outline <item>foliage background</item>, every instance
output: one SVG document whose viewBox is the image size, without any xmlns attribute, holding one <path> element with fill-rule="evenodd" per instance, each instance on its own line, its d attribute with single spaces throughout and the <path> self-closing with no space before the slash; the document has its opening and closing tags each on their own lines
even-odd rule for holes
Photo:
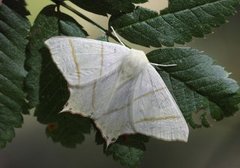
<svg viewBox="0 0 240 168">
<path fill-rule="evenodd" d="M 165 167 L 170 168 L 181 167 L 188 168 L 192 167 L 199 168 L 211 168 L 215 167 L 224 168 L 228 167 L 235 168 L 240 167 L 240 162 L 239 158 L 240 154 L 240 141 L 239 128 L 240 130 L 239 113 L 237 116 L 228 118 L 218 123 L 212 121 L 212 129 L 203 129 L 191 130 L 189 141 L 187 144 L 174 142 L 169 143 L 157 140 L 151 139 L 151 142 L 147 144 L 147 150 L 141 166 L 154 168 Z M 71 168 L 80 167 L 112 167 L 116 168 L 122 165 L 105 156 L 102 152 L 102 146 L 96 146 L 94 140 L 94 135 L 87 136 L 86 141 L 75 149 L 68 149 L 58 144 L 54 144 L 51 139 L 47 139 L 45 133 L 45 126 L 35 121 L 35 117 L 25 116 L 25 121 L 22 129 L 16 129 L 16 137 L 5 149 L 0 152 L 0 168 L 26 168 L 31 167 L 40 168 L 44 167 L 46 168 L 55 167 L 62 168 L 66 167 Z M 215 34 L 207 36 L 207 40 L 201 39 L 194 39 L 192 43 L 188 44 L 193 47 L 204 51 L 215 58 L 219 64 L 225 66 L 228 71 L 233 72 L 232 77 L 240 82 L 240 70 L 239 66 L 240 60 L 240 46 L 239 48 L 240 40 L 240 13 L 239 13 L 230 19 L 230 23 L 226 24 L 215 30 Z M 41 8 L 41 4 L 46 4 L 46 0 L 35 2 L 34 6 L 30 6 L 32 14 L 31 19 L 38 13 Z M 90 33 L 92 32 L 92 37 L 97 36 L 98 31 L 94 28 Z M 158 9 L 155 3 L 160 0 L 151 0 L 153 7 Z M 102 17 L 97 17 L 95 20 L 104 25 L 99 19 L 105 19 Z M 93 28 L 90 24 L 89 27 Z M 31 0 L 26 1 L 30 2 Z"/>
</svg>

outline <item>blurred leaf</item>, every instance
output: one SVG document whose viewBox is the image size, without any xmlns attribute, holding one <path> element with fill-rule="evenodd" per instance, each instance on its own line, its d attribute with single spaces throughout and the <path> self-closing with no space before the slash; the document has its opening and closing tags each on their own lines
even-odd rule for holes
<svg viewBox="0 0 240 168">
<path fill-rule="evenodd" d="M 187 9 L 202 5 L 208 3 L 206 2 L 210 3 L 218 1 L 219 0 L 169 0 L 169 4 L 167 9 L 163 11 L 160 11 L 166 13 L 174 12 Z"/>
<path fill-rule="evenodd" d="M 104 35 L 97 37 L 96 40 L 109 42 L 108 36 Z"/>
<path fill-rule="evenodd" d="M 60 13 L 55 12 L 55 5 L 51 5 L 44 8 L 38 16 L 35 21 L 30 33 L 28 51 L 29 58 L 27 60 L 26 66 L 29 72 L 26 82 L 28 89 L 28 98 L 30 102 L 30 106 L 34 106 L 39 104 L 39 100 L 44 98 L 39 96 L 39 87 L 45 88 L 47 93 L 50 87 L 51 92 L 53 88 L 57 89 L 57 90 L 62 88 L 57 85 L 52 78 L 56 78 L 61 83 L 65 86 L 66 84 L 65 80 L 64 80 L 53 62 L 49 53 L 47 49 L 45 48 L 44 41 L 53 36 L 62 35 L 66 35 L 83 37 L 87 34 L 78 23 L 74 19 L 67 15 Z M 49 87 L 44 87 L 47 83 Z M 40 76 L 41 74 L 42 80 L 40 81 Z M 50 94 L 49 94 L 49 96 L 55 96 Z M 40 86 L 39 85 L 39 81 L 41 82 Z M 43 94 L 42 96 L 47 96 Z M 51 81 L 48 80 L 51 79 Z"/>
<path fill-rule="evenodd" d="M 26 46 L 28 41 L 26 39 L 30 24 L 27 20 L 23 18 L 7 7 L 6 5 L 2 4 L 0 7 L 0 70 L 0 131 L 0 148 L 3 148 L 7 142 L 10 142 L 15 135 L 14 128 L 21 127 L 23 120 L 21 112 L 26 112 L 27 105 L 25 101 L 25 95 L 23 91 L 24 78 L 25 78 L 27 73 L 24 69 L 25 51 Z"/>
<path fill-rule="evenodd" d="M 73 3 L 84 9 L 97 14 L 104 15 L 111 14 L 115 14 L 123 12 L 123 13 L 128 12 L 129 12 L 133 11 L 134 7 L 130 0 L 69 0 Z M 142 1 L 144 0 L 140 0 Z"/>
<path fill-rule="evenodd" d="M 173 13 L 166 14 L 160 15 L 156 12 L 140 7 L 135 10 L 131 13 L 125 14 L 121 16 L 117 17 L 112 17 L 110 21 L 110 25 L 112 25 L 119 34 L 131 42 L 145 46 L 151 46 L 158 47 L 162 45 L 169 46 L 173 46 L 174 43 L 183 44 L 192 40 L 192 36 L 201 37 L 212 32 L 212 27 L 217 27 L 226 22 L 226 18 L 235 14 L 236 8 L 239 4 L 240 0 L 215 0 L 213 3 L 212 0 L 205 0 L 205 2 L 198 6 L 195 6 L 191 8 L 180 10 Z"/>
<path fill-rule="evenodd" d="M 149 1 L 147 0 L 131 0 L 132 3 L 137 3 L 135 4 L 140 3 L 145 3 Z"/>
<path fill-rule="evenodd" d="M 109 146 L 105 152 L 106 155 L 112 155 L 114 160 L 118 161 L 123 165 L 128 167 L 133 168 L 138 166 L 143 156 L 145 149 L 145 145 L 144 143 L 148 142 L 149 138 L 143 135 L 142 135 L 136 134 L 138 135 L 124 135 L 119 138 L 117 142 Z"/>
<path fill-rule="evenodd" d="M 120 162 L 123 165 L 129 167 L 137 167 L 139 164 L 142 158 L 143 158 L 144 152 L 146 150 L 145 143 L 149 141 L 149 137 L 140 134 L 128 135 L 124 135 L 120 136 L 116 142 L 107 147 L 104 139 L 102 136 L 100 131 L 96 128 L 94 129 L 98 131 L 96 133 L 95 140 L 96 144 L 101 145 L 103 145 L 104 153 L 108 156 L 112 155 L 113 159 Z"/>
<path fill-rule="evenodd" d="M 106 146 L 104 138 L 102 137 L 101 133 L 97 128 L 96 126 L 95 129 L 96 131 L 97 129 L 95 136 L 95 141 L 97 145 L 100 145 L 105 144 Z M 104 147 L 106 147 L 105 145 Z"/>
<path fill-rule="evenodd" d="M 26 8 L 26 4 L 25 0 L 3 0 L 3 3 L 13 10 L 19 14 L 24 17 L 31 14 L 29 12 Z"/>
<path fill-rule="evenodd" d="M 202 110 L 205 111 L 205 110 L 209 111 L 214 119 L 219 120 L 223 119 L 223 117 L 233 115 L 238 109 L 238 105 L 240 102 L 239 86 L 235 80 L 228 78 L 229 74 L 225 71 L 223 67 L 214 64 L 212 59 L 208 56 L 201 52 L 197 50 L 189 48 L 165 48 L 163 49 L 155 50 L 147 54 L 150 62 L 165 64 L 177 64 L 177 66 L 164 68 L 163 71 L 159 71 L 162 77 L 169 88 L 172 92 L 176 99 L 186 119 L 193 127 L 197 126 L 192 119 L 192 113 L 194 112 L 198 113 Z M 208 126 L 205 114 L 204 114 L 199 117 L 202 119 L 202 125 Z"/>
<path fill-rule="evenodd" d="M 51 136 L 54 141 L 60 141 L 64 145 L 72 147 L 76 145 L 73 143 L 80 143 L 83 139 L 76 139 L 82 136 L 86 131 L 85 127 L 88 127 L 90 125 L 83 118 L 75 115 L 58 114 L 61 110 L 69 97 L 69 93 L 67 88 L 67 84 L 61 73 L 59 71 L 54 63 L 48 50 L 44 45 L 44 41 L 53 36 L 62 35 L 68 35 L 84 37 L 86 36 L 86 32 L 82 28 L 74 19 L 67 15 L 55 11 L 55 5 L 51 5 L 44 8 L 37 17 L 31 30 L 30 39 L 28 50 L 28 56 L 27 65 L 29 72 L 26 82 L 27 83 L 30 103 L 31 107 L 37 105 L 35 112 L 36 117 L 41 123 L 48 124 L 56 123 L 59 129 L 52 132 L 48 130 L 48 135 Z M 80 127 L 85 128 L 83 129 L 75 130 Z M 71 121 L 73 122 L 66 124 L 66 122 L 70 122 Z M 71 137 L 69 136 L 71 133 Z M 86 126 L 84 127 L 82 125 Z"/>
<path fill-rule="evenodd" d="M 88 34 L 87 33 L 74 19 L 67 15 L 63 14 L 62 13 L 59 17 L 58 15 L 59 19 L 59 29 L 60 35 L 69 36 L 86 37 Z"/>
<path fill-rule="evenodd" d="M 47 128 L 46 131 L 47 135 L 51 137 L 52 138 L 54 142 L 60 142 L 63 146 L 72 148 L 77 146 L 75 145 L 83 142 L 84 140 L 84 133 L 90 133 L 91 124 L 92 124 L 90 119 L 88 118 L 82 117 L 79 115 L 74 115 L 70 113 L 61 113 L 55 118 L 57 118 L 56 122 L 52 123 L 49 123 Z"/>
</svg>

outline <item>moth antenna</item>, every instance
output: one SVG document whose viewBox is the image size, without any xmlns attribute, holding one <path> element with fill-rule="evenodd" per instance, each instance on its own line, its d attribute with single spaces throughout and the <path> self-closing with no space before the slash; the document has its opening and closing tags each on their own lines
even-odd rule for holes
<svg viewBox="0 0 240 168">
<path fill-rule="evenodd" d="M 109 27 L 112 29 L 112 30 L 115 36 L 122 45 L 126 47 L 125 45 L 120 39 L 112 26 Z"/>
<path fill-rule="evenodd" d="M 170 64 L 166 65 L 164 64 L 150 63 L 151 65 L 159 67 L 170 67 L 177 66 L 177 64 Z"/>
</svg>

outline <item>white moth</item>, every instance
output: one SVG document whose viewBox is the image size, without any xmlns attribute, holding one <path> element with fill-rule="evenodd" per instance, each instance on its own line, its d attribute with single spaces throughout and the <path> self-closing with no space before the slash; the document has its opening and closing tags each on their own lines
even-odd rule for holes
<svg viewBox="0 0 240 168">
<path fill-rule="evenodd" d="M 162 79 L 156 70 L 149 62 L 143 51 L 128 48 L 117 44 L 89 39 L 74 37 L 54 37 L 49 39 L 45 42 L 50 50 L 53 60 L 67 81 L 70 93 L 70 97 L 62 111 L 68 111 L 72 113 L 92 118 L 102 134 L 108 145 L 116 141 L 119 136 L 123 134 L 129 134 L 140 133 L 149 136 L 168 141 L 178 140 L 187 142 L 189 131 L 185 120 L 180 110 Z"/>
</svg>

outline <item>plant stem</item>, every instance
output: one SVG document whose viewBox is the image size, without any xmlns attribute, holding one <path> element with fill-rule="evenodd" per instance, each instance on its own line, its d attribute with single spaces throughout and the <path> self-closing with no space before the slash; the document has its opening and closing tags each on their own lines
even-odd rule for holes
<svg viewBox="0 0 240 168">
<path fill-rule="evenodd" d="M 60 5 L 66 8 L 76 14 L 83 19 L 99 28 L 100 29 L 104 32 L 105 32 L 105 34 L 109 36 L 115 40 L 115 41 L 120 42 L 112 33 L 104 28 L 98 24 L 96 23 L 92 20 L 75 9 L 63 2 L 61 2 Z"/>
</svg>

